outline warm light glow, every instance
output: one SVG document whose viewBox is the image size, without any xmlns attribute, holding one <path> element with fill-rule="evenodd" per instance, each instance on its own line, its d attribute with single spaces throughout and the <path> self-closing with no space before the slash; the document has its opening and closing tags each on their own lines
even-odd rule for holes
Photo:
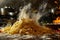
<svg viewBox="0 0 60 40">
<path fill-rule="evenodd" d="M 59 2 L 55 1 L 53 2 L 57 4 Z"/>
<path fill-rule="evenodd" d="M 56 20 L 53 20 L 53 23 L 58 24 L 60 24 L 60 17 L 57 17 Z"/>
<path fill-rule="evenodd" d="M 4 10 L 5 9 L 1 8 L 1 15 L 4 15 Z"/>
<path fill-rule="evenodd" d="M 11 12 L 8 13 L 12 16 L 14 14 Z"/>
<path fill-rule="evenodd" d="M 7 8 L 7 6 L 4 7 Z"/>
<path fill-rule="evenodd" d="M 54 13 L 54 9 L 51 9 L 51 12 Z"/>
</svg>

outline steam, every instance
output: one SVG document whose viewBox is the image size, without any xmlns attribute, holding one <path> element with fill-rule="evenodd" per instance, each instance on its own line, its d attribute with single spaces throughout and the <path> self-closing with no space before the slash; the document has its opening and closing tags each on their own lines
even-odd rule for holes
<svg viewBox="0 0 60 40">
<path fill-rule="evenodd" d="M 30 12 L 31 10 L 30 11 L 31 7 L 31 3 L 27 4 L 29 5 L 26 5 L 22 8 L 20 14 L 19 12 L 19 16 L 18 20 L 20 21 L 21 19 L 33 19 L 36 23 L 40 17 L 39 12 L 35 13 L 36 12 Z M 31 18 L 30 17 L 31 15 Z"/>
<path fill-rule="evenodd" d="M 46 10 L 45 12 L 47 5 L 46 1 L 45 3 L 44 1 L 39 7 L 40 15 L 42 16 L 46 14 Z"/>
<path fill-rule="evenodd" d="M 31 3 L 27 4 L 29 5 L 25 5 L 22 9 L 20 9 L 19 17 L 18 18 L 19 22 L 21 19 L 30 19 L 28 18 L 32 19 L 38 24 L 39 24 L 38 19 L 39 21 L 40 17 L 44 15 L 45 13 L 44 12 L 46 8 L 47 4 L 47 3 L 42 4 L 39 8 L 41 9 L 37 10 L 36 14 L 35 12 L 31 12 Z M 43 9 L 42 11 L 40 10 Z M 30 18 L 30 17 L 31 17 L 32 18 Z"/>
<path fill-rule="evenodd" d="M 26 12 L 30 9 L 31 5 L 31 3 L 27 4 L 29 5 L 26 5 L 22 8 L 20 14 L 19 12 L 19 16 L 18 20 L 25 19 L 29 18 L 29 13 Z"/>
</svg>

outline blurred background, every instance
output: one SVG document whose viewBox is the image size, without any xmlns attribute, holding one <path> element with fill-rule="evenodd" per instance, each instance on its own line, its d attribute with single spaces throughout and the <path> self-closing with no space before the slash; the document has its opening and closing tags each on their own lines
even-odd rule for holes
<svg viewBox="0 0 60 40">
<path fill-rule="evenodd" d="M 13 24 L 17 19 L 18 15 L 20 11 L 19 12 L 20 7 L 21 9 L 26 5 L 29 3 L 32 3 L 32 7 L 31 10 L 33 7 L 33 10 L 38 10 L 39 8 L 38 9 L 39 5 L 44 1 L 42 0 L 28 0 L 30 1 L 26 0 L 0 0 L 0 26 L 3 25 L 3 26 L 10 22 Z M 46 0 L 46 1 L 47 1 L 48 0 Z"/>
<path fill-rule="evenodd" d="M 59 13 L 60 13 L 60 0 L 0 0 L 0 27 L 1 25 L 6 25 L 6 23 L 8 23 L 11 22 L 13 24 L 16 21 L 21 8 L 22 9 L 23 7 L 29 3 L 33 4 L 31 5 L 31 9 L 33 12 L 35 10 L 39 11 L 41 15 L 43 15 L 43 16 L 40 18 L 39 22 L 40 22 L 41 25 L 42 23 L 52 23 L 52 20 L 56 19 L 56 17 L 60 15 Z M 56 15 L 56 11 L 59 11 L 59 13 L 57 13 L 57 15 Z M 48 15 L 47 17 L 46 15 Z M 43 22 L 41 23 L 41 22 Z M 44 14 L 44 15 L 43 14 Z"/>
</svg>

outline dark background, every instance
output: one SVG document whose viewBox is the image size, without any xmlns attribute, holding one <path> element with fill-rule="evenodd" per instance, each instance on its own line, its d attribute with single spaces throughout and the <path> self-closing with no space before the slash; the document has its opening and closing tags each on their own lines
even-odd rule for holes
<svg viewBox="0 0 60 40">
<path fill-rule="evenodd" d="M 28 3 L 31 3 L 33 5 L 31 7 L 32 10 L 37 10 L 40 11 L 41 13 L 45 13 L 48 14 L 49 13 L 49 11 L 52 8 L 58 7 L 58 5 L 60 5 L 60 0 L 0 0 L 0 20 L 2 21 L 0 23 L 4 24 L 3 23 L 7 23 L 8 21 L 10 21 L 13 23 L 16 21 L 19 13 L 19 9 L 21 7 L 23 8 L 24 6 L 27 5 Z M 6 8 L 6 9 L 4 9 L 5 11 L 4 15 L 1 15 L 1 8 L 4 8 L 6 6 L 11 8 Z M 9 12 L 13 12 L 14 14 L 13 16 L 7 14 L 9 14 Z M 47 3 L 47 5 L 46 8 L 44 9 L 44 5 L 42 4 Z M 55 4 L 54 1 L 57 1 L 58 2 L 58 4 Z M 43 7 L 39 10 L 39 7 Z M 15 20 L 14 22 L 12 22 L 12 21 Z M 13 20 L 10 19 L 13 18 Z M 17 11 L 17 13 L 15 13 Z M 45 10 L 43 11 L 43 10 Z M 5 13 L 7 13 L 5 14 Z M 51 17 L 49 16 L 49 17 Z M 49 18 L 51 20 L 50 18 Z M 49 22 L 49 21 L 47 20 Z M 42 5 L 42 6 L 41 5 Z M 13 9 L 14 8 L 14 9 Z M 47 17 L 46 17 L 47 18 Z M 3 23 L 2 22 L 3 22 Z"/>
</svg>

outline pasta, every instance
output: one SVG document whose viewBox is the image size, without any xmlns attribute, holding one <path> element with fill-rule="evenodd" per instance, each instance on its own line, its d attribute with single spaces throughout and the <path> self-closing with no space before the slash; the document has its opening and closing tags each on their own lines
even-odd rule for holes
<svg viewBox="0 0 60 40">
<path fill-rule="evenodd" d="M 22 19 L 21 21 L 17 21 L 10 27 L 6 27 L 4 28 L 4 32 L 8 33 L 9 34 L 20 34 L 25 35 L 23 34 L 28 35 L 40 35 L 48 33 L 53 33 L 51 29 L 42 27 L 41 26 L 36 24 L 33 20 L 29 19 Z"/>
</svg>

